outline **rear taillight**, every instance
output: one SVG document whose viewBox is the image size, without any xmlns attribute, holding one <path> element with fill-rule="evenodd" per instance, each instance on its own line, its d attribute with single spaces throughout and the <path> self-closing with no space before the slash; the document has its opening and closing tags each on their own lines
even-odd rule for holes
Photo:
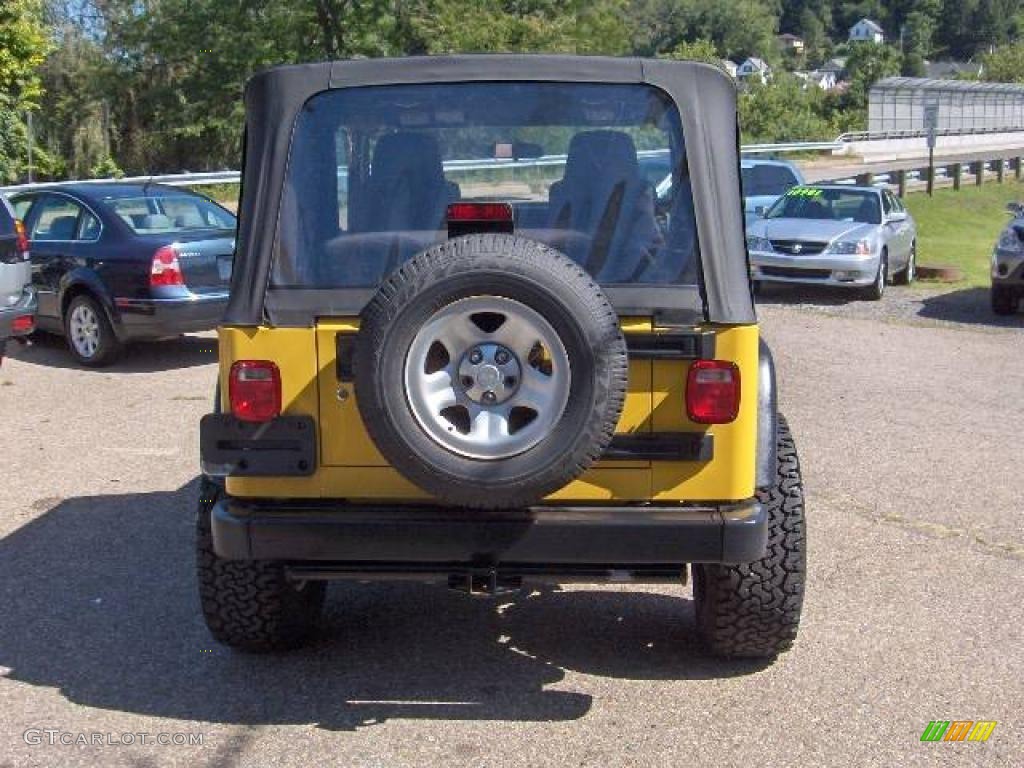
<svg viewBox="0 0 1024 768">
<path fill-rule="evenodd" d="M 698 360 L 691 365 L 687 379 L 686 404 L 688 417 L 693 422 L 705 424 L 731 423 L 737 417 L 740 401 L 740 373 L 738 368 L 733 362 L 714 360 Z"/>
<path fill-rule="evenodd" d="M 511 234 L 514 230 L 514 218 L 512 206 L 508 203 L 496 202 L 460 202 L 449 204 L 447 210 L 447 222 L 449 238 L 470 234 L 491 233 L 504 233 Z"/>
<path fill-rule="evenodd" d="M 150 277 L 150 287 L 167 286 L 176 286 L 185 285 L 177 254 L 173 246 L 164 246 L 157 250 L 152 257 Z"/>
<path fill-rule="evenodd" d="M 276 364 L 270 361 L 247 360 L 235 362 L 231 367 L 229 379 L 229 398 L 232 414 L 240 420 L 251 422 L 265 422 L 277 417 L 281 411 L 281 383 L 280 372 Z"/>
<path fill-rule="evenodd" d="M 29 242 L 25 226 L 21 220 L 15 220 L 15 225 L 16 241 L 15 246 L 16 250 L 22 257 L 25 261 L 29 260 Z"/>
<path fill-rule="evenodd" d="M 507 203 L 490 203 L 460 202 L 449 204 L 447 211 L 448 221 L 478 222 L 483 221 L 492 221 L 512 222 L 513 218 L 512 206 Z"/>
<path fill-rule="evenodd" d="M 33 315 L 23 315 L 13 319 L 11 323 L 12 332 L 20 334 L 29 333 L 34 329 L 35 324 Z"/>
</svg>

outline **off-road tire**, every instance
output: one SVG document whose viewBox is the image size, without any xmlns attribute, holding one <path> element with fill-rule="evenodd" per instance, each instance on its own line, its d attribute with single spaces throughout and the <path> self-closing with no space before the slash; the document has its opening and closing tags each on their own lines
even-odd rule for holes
<svg viewBox="0 0 1024 768">
<path fill-rule="evenodd" d="M 262 652 L 293 649 L 307 643 L 318 627 L 326 590 L 325 582 L 309 581 L 297 584 L 286 577 L 283 564 L 272 561 L 239 561 L 222 559 L 214 552 L 210 521 L 211 510 L 223 492 L 219 485 L 205 478 L 201 481 L 196 528 L 196 562 L 200 603 L 206 624 L 215 640 L 236 649 L 249 652 Z"/>
<path fill-rule="evenodd" d="M 739 565 L 696 564 L 692 567 L 698 631 L 709 650 L 717 656 L 759 658 L 772 657 L 790 648 L 797 634 L 805 587 L 806 561 L 806 539 L 803 490 L 800 466 L 794 442 L 784 418 L 779 418 L 777 446 L 777 477 L 774 485 L 758 493 L 758 499 L 768 513 L 769 532 L 765 558 L 752 563 Z"/>
<path fill-rule="evenodd" d="M 115 362 L 123 351 L 123 346 L 116 334 L 106 312 L 99 302 L 91 294 L 82 293 L 73 297 L 66 308 L 62 320 L 67 348 L 76 360 L 81 364 L 88 367 L 105 367 Z M 71 337 L 70 320 L 73 312 L 79 305 L 86 305 L 97 319 L 98 337 L 98 344 L 95 352 L 90 356 L 84 356 L 76 349 Z"/>
<path fill-rule="evenodd" d="M 994 313 L 1001 316 L 1011 315 L 1016 312 L 1020 297 L 1013 289 L 1003 285 L 991 285 L 991 306 Z"/>
<path fill-rule="evenodd" d="M 579 265 L 553 249 L 535 241 L 509 235 L 472 235 L 449 240 L 410 259 L 387 278 L 363 312 L 354 357 L 355 394 L 362 420 L 379 451 L 397 471 L 426 492 L 448 504 L 471 508 L 518 508 L 534 503 L 581 475 L 607 448 L 621 413 L 626 391 L 628 363 L 626 348 L 616 312 L 592 278 Z M 542 315 L 565 345 L 571 372 L 568 401 L 552 429 L 538 443 L 516 455 L 486 461 L 461 455 L 435 442 L 419 425 L 408 403 L 403 373 L 407 352 L 417 331 L 439 310 L 461 299 L 484 295 L 516 300 Z"/>
</svg>

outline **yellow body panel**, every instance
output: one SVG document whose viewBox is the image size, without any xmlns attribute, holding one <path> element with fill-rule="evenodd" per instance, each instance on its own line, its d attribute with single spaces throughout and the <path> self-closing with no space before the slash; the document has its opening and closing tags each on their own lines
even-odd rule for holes
<svg viewBox="0 0 1024 768">
<path fill-rule="evenodd" d="M 311 415 L 317 422 L 320 443 L 317 470 L 309 477 L 283 477 L 227 478 L 227 493 L 240 497 L 345 498 L 349 499 L 429 501 L 429 497 L 390 466 L 377 450 L 361 422 L 352 384 L 338 382 L 335 365 L 336 333 L 358 330 L 356 318 L 322 320 L 315 329 L 240 328 L 224 327 L 219 330 L 222 407 L 227 410 L 228 373 L 233 362 L 242 359 L 273 360 L 281 371 L 283 413 L 291 415 Z M 707 429 L 714 435 L 714 459 L 710 462 L 601 461 L 581 477 L 548 497 L 552 502 L 740 500 L 753 496 L 757 413 L 758 330 L 756 326 L 708 326 L 716 331 L 716 358 L 735 361 L 741 372 L 741 406 L 738 418 L 731 424 L 706 427 L 689 422 L 684 408 L 687 361 L 630 361 L 628 391 L 617 433 L 700 431 Z M 624 333 L 650 332 L 653 326 L 648 318 L 623 318 Z"/>
</svg>

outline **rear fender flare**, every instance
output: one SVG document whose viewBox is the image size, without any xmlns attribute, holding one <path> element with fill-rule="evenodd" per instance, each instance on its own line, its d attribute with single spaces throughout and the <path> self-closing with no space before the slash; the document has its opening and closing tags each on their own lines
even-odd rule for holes
<svg viewBox="0 0 1024 768">
<path fill-rule="evenodd" d="M 775 368 L 772 353 L 764 339 L 759 339 L 757 418 L 756 487 L 760 489 L 770 487 L 776 480 L 778 409 Z"/>
</svg>

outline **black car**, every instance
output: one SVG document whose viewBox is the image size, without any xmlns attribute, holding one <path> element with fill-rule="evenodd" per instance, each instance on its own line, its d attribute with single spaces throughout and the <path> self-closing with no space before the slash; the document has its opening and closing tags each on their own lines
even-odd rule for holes
<svg viewBox="0 0 1024 768">
<path fill-rule="evenodd" d="M 84 365 L 101 366 L 114 360 L 126 342 L 214 329 L 227 305 L 236 223 L 234 215 L 208 198 L 183 189 L 161 185 L 106 182 L 45 186 L 10 196 L 16 213 L 26 224 L 31 250 L 32 282 L 38 295 L 38 329 L 65 335 L 71 353 Z"/>
</svg>

